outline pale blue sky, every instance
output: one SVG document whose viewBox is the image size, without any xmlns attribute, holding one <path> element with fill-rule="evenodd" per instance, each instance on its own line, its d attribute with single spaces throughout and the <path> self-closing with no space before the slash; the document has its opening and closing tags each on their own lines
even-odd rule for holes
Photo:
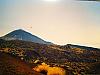
<svg viewBox="0 0 100 75">
<path fill-rule="evenodd" d="M 44 39 L 45 40 L 53 42 L 57 44 L 65 44 L 70 43 L 84 45 L 88 46 L 99 47 L 100 49 L 100 2 L 96 2 L 90 1 L 92 2 L 86 1 L 82 1 L 64 0 L 60 0 L 52 2 L 41 0 L 0 0 L 0 36 L 2 36 L 9 32 L 10 32 L 17 29 L 23 29 L 32 33 L 33 34 L 38 36 Z"/>
</svg>

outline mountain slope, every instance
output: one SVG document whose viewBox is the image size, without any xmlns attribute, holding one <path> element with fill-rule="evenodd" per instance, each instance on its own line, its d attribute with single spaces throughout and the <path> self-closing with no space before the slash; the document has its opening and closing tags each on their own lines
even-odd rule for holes
<svg viewBox="0 0 100 75">
<path fill-rule="evenodd" d="M 87 49 L 87 47 L 81 46 L 83 47 L 76 45 L 78 46 L 74 45 L 67 45 L 63 46 L 57 45 L 50 45 L 42 44 L 31 42 L 19 40 L 13 40 L 7 41 L 0 39 L 0 52 L 3 52 L 8 53 L 14 56 L 18 57 L 22 60 L 28 63 L 33 64 L 31 67 L 33 67 L 41 63 L 42 62 L 44 62 L 52 66 L 62 67 L 63 68 L 67 71 L 75 73 L 79 73 L 74 75 L 76 75 L 80 74 L 83 75 L 83 73 L 90 73 L 94 74 L 94 71 L 95 70 L 90 68 L 94 68 L 95 65 L 97 65 L 97 67 L 95 67 L 96 72 L 95 73 L 96 74 L 98 74 L 100 67 L 100 66 L 98 66 L 98 63 L 100 63 L 100 49 L 96 49 L 92 48 L 91 49 Z M 37 61 L 38 59 L 38 63 L 35 63 L 35 61 Z M 71 75 L 73 74 L 68 74 Z"/>
<path fill-rule="evenodd" d="M 0 52 L 0 75 L 43 75 L 41 74 L 36 72 L 31 69 L 28 65 L 29 64 L 27 64 L 16 57 L 6 53 L 2 52 Z"/>
<path fill-rule="evenodd" d="M 18 40 L 29 41 L 42 44 L 49 44 L 47 45 L 51 44 L 52 44 L 52 43 L 45 41 L 42 39 L 34 35 L 32 35 L 32 34 L 25 31 L 21 29 L 13 31 L 10 33 L 9 33 L 6 35 L 2 37 L 1 38 L 5 40 Z"/>
</svg>

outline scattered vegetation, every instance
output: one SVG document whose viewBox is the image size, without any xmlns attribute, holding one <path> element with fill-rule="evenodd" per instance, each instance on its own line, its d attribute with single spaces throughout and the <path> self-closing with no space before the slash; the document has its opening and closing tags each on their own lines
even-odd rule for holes
<svg viewBox="0 0 100 75">
<path fill-rule="evenodd" d="M 55 70 L 53 69 L 60 70 L 59 72 L 63 73 L 64 71 L 65 69 L 66 73 L 66 74 L 71 75 L 77 75 L 94 74 L 100 74 L 100 65 L 97 63 L 100 63 L 100 49 L 95 48 L 87 47 L 72 45 L 58 46 L 60 45 L 47 45 L 41 44 L 30 42 L 15 40 L 10 41 L 6 41 L 1 39 L 0 42 L 0 52 L 1 52 L 7 53 L 13 55 L 13 57 L 17 57 L 21 59 L 23 61 L 29 64 L 29 66 L 37 71 L 40 72 L 44 73 L 44 74 L 53 72 Z M 44 64 L 41 62 L 44 62 L 48 64 Z M 63 74 L 58 73 L 61 75 Z M 43 66 L 45 65 L 46 67 Z M 42 69 L 37 69 L 40 68 Z M 33 67 L 34 65 L 34 69 Z M 48 68 L 49 66 L 49 70 Z M 64 70 L 62 70 L 63 68 Z M 5 58 L 4 59 L 5 61 Z"/>
</svg>

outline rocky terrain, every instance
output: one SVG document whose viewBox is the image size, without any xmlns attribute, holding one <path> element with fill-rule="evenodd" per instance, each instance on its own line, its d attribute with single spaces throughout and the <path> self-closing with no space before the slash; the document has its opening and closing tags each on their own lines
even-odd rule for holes
<svg viewBox="0 0 100 75">
<path fill-rule="evenodd" d="M 53 45 L 40 44 L 38 43 L 30 42 L 19 40 L 12 40 L 8 41 L 1 39 L 0 40 L 0 52 L 3 52 L 8 53 L 16 57 L 18 57 L 23 61 L 24 61 L 29 64 L 30 64 L 30 67 L 33 68 L 38 65 L 39 65 L 44 62 L 49 65 L 53 67 L 60 67 L 64 69 L 65 69 L 68 74 L 69 75 L 74 75 L 72 74 L 76 75 L 81 74 L 79 75 L 84 74 L 82 75 L 87 74 L 100 74 L 100 49 L 89 47 L 74 45 L 69 44 L 67 45 L 62 46 L 53 44 Z"/>
<path fill-rule="evenodd" d="M 19 59 L 19 58 L 9 54 L 8 53 L 0 52 L 0 75 L 43 75 L 31 69 L 28 64 Z"/>
</svg>

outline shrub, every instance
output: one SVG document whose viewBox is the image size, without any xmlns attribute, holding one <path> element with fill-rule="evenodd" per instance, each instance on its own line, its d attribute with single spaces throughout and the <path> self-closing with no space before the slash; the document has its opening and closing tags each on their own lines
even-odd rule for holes
<svg viewBox="0 0 100 75">
<path fill-rule="evenodd" d="M 51 66 L 44 63 L 40 64 L 42 65 L 39 65 L 32 69 L 38 72 L 42 73 L 46 75 L 66 75 L 65 72 L 66 71 L 62 68 L 58 67 L 49 67 Z"/>
</svg>

